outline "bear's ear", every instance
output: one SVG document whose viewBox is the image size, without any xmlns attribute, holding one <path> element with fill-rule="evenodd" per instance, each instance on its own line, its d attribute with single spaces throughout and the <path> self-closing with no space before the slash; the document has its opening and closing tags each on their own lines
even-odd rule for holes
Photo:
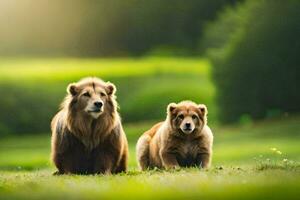
<svg viewBox="0 0 300 200">
<path fill-rule="evenodd" d="M 116 88 L 114 84 L 109 82 L 107 82 L 107 87 L 106 85 L 107 90 L 107 94 L 110 95 L 111 95 L 115 94 L 116 90 Z"/>
<path fill-rule="evenodd" d="M 199 104 L 198 107 L 200 111 L 202 116 L 206 116 L 208 112 L 207 113 L 207 109 L 206 105 L 202 104 Z"/>
<path fill-rule="evenodd" d="M 73 83 L 69 84 L 67 88 L 67 92 L 73 96 L 74 96 L 78 93 L 78 89 L 77 88 L 76 83 Z"/>
<path fill-rule="evenodd" d="M 175 103 L 170 103 L 167 108 L 167 113 L 169 114 L 173 114 L 174 110 L 177 108 L 177 104 Z"/>
</svg>

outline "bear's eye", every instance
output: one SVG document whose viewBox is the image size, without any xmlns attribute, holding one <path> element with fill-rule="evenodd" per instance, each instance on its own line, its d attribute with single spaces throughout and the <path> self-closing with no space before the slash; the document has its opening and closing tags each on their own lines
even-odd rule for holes
<svg viewBox="0 0 300 200">
<path fill-rule="evenodd" d="M 107 95 L 103 92 L 101 92 L 100 95 L 101 96 L 103 97 Z"/>
<path fill-rule="evenodd" d="M 91 97 L 90 96 L 89 92 L 85 92 L 83 95 L 83 96 L 87 97 Z"/>
<path fill-rule="evenodd" d="M 192 119 L 197 119 L 197 116 L 196 115 L 192 115 Z"/>
<path fill-rule="evenodd" d="M 180 119 L 184 119 L 184 115 L 182 114 L 181 114 L 177 117 Z"/>
</svg>

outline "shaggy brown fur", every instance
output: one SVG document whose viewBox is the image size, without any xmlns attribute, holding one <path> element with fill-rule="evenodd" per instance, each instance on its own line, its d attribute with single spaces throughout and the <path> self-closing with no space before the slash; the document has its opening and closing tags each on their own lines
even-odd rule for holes
<svg viewBox="0 0 300 200">
<path fill-rule="evenodd" d="M 80 174 L 109 173 L 115 173 L 122 172 L 127 170 L 128 149 L 127 139 L 122 127 L 119 115 L 117 111 L 117 104 L 115 100 L 115 87 L 112 83 L 106 82 L 96 78 L 85 78 L 77 83 L 73 83 L 68 86 L 68 94 L 62 104 L 61 109 L 54 117 L 51 124 L 52 134 L 52 159 L 58 170 L 57 174 L 73 173 Z"/>
<path fill-rule="evenodd" d="M 208 168 L 211 162 L 212 152 L 213 136 L 211 131 L 207 124 L 207 111 L 206 106 L 202 104 L 198 105 L 190 101 L 183 101 L 178 104 L 170 103 L 167 109 L 167 116 L 166 120 L 155 125 L 149 130 L 144 133 L 139 139 L 136 147 L 137 155 L 137 160 L 141 169 L 143 170 L 156 167 L 169 169 L 170 168 L 185 167 L 196 166 L 204 168 Z"/>
</svg>

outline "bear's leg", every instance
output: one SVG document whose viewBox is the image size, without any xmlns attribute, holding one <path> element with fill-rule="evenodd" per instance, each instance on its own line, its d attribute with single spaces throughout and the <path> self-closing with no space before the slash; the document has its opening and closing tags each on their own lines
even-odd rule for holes
<svg viewBox="0 0 300 200">
<path fill-rule="evenodd" d="M 90 173 L 89 167 L 90 161 L 88 158 L 88 155 L 85 154 L 83 150 L 77 147 L 77 149 L 74 148 L 62 153 L 54 155 L 53 159 L 54 163 L 58 170 L 55 174 L 56 175 L 73 173 L 74 174 L 86 174 Z"/>
<path fill-rule="evenodd" d="M 197 155 L 196 162 L 197 166 L 198 166 L 202 168 L 208 168 L 210 167 L 211 159 L 211 155 L 208 153 L 200 153 Z"/>
<path fill-rule="evenodd" d="M 59 159 L 60 156 L 56 154 L 54 154 L 52 160 L 53 158 L 53 161 L 57 169 L 57 171 L 52 174 L 54 175 L 60 175 L 64 174 L 63 163 L 61 159 Z"/>
<path fill-rule="evenodd" d="M 164 149 L 161 149 L 160 151 L 160 155 L 162 162 L 164 168 L 169 169 L 175 169 L 180 167 L 176 157 L 176 154 L 174 152 L 170 152 Z"/>
<path fill-rule="evenodd" d="M 145 170 L 150 167 L 149 144 L 151 139 L 148 135 L 144 135 L 140 137 L 137 143 L 136 148 L 137 159 L 139 166 L 142 169 L 140 170 Z"/>
<path fill-rule="evenodd" d="M 113 173 L 113 169 L 116 167 L 116 163 L 117 159 L 115 154 L 110 152 L 105 152 L 102 150 L 103 151 L 98 151 L 94 156 L 94 160 L 93 173 L 100 174 L 109 174 Z"/>
<path fill-rule="evenodd" d="M 54 175 L 66 174 L 71 173 L 79 173 L 79 167 L 74 158 L 73 159 L 71 155 L 67 153 L 63 153 L 63 154 L 56 155 L 54 162 L 58 170 Z"/>
<path fill-rule="evenodd" d="M 127 162 L 128 158 L 126 157 L 128 157 L 127 153 L 124 153 L 122 156 L 118 166 L 115 171 L 114 173 L 119 173 L 128 171 L 127 170 Z"/>
</svg>

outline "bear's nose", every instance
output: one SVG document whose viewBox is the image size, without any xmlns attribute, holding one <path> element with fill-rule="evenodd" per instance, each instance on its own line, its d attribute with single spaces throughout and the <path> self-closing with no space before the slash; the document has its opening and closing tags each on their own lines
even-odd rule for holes
<svg viewBox="0 0 300 200">
<path fill-rule="evenodd" d="M 187 123 L 185 124 L 186 128 L 190 128 L 191 127 L 191 123 Z"/>
<path fill-rule="evenodd" d="M 103 103 L 99 101 L 95 102 L 94 101 L 94 105 L 98 108 L 101 108 L 103 105 Z"/>
</svg>

